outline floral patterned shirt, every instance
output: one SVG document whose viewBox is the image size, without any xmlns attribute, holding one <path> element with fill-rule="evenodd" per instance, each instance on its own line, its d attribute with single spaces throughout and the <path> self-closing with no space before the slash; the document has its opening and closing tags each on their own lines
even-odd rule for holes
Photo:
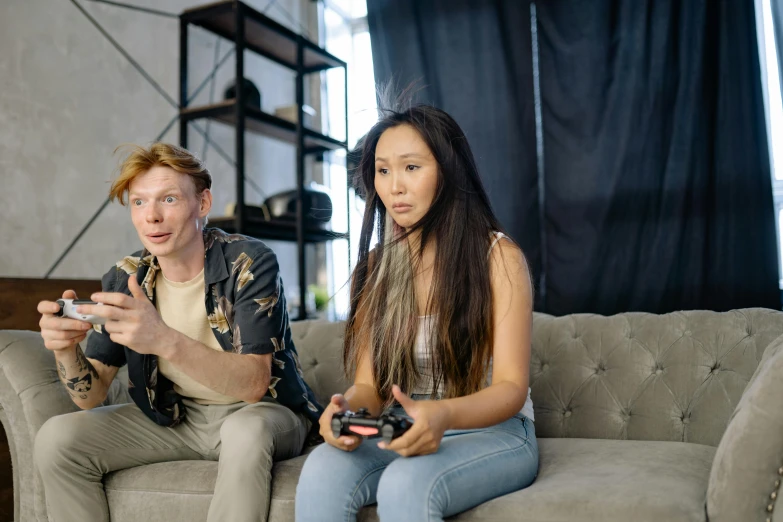
<svg viewBox="0 0 783 522">
<path fill-rule="evenodd" d="M 274 252 L 261 241 L 238 234 L 230 235 L 219 229 L 204 230 L 205 254 L 205 305 L 210 327 L 224 351 L 241 354 L 273 354 L 271 379 L 267 395 L 293 410 L 304 414 L 316 424 L 323 410 L 305 381 L 292 338 L 278 263 Z M 158 425 L 172 426 L 180 422 L 186 413 L 180 396 L 174 391 L 173 383 L 158 373 L 157 356 L 140 354 L 112 341 L 99 325 L 94 325 L 95 332 L 89 336 L 85 356 L 118 368 L 128 363 L 130 395 L 141 410 Z M 151 301 L 155 303 L 155 279 L 160 268 L 156 258 L 146 250 L 118 261 L 102 278 L 103 291 L 130 294 L 127 281 L 133 275 Z"/>
</svg>

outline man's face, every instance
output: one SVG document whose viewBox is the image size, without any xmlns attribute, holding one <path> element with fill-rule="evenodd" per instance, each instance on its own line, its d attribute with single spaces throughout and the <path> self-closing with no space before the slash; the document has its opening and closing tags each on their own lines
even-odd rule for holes
<svg viewBox="0 0 783 522">
<path fill-rule="evenodd" d="M 202 218 L 208 214 L 211 206 L 211 193 L 206 189 L 203 194 L 196 195 L 194 182 L 188 175 L 179 173 L 168 167 L 156 166 L 132 181 L 129 188 L 129 202 L 133 224 L 144 247 L 152 254 L 158 257 L 175 259 L 180 255 L 187 255 L 195 245 L 202 242 Z"/>
</svg>

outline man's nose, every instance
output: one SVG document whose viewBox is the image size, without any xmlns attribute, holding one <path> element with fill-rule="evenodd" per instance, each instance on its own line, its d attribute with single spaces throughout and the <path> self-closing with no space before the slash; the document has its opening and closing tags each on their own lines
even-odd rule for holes
<svg viewBox="0 0 783 522">
<path fill-rule="evenodd" d="M 153 203 L 147 209 L 146 216 L 146 221 L 150 223 L 154 223 L 162 221 L 162 214 L 157 204 Z"/>
</svg>

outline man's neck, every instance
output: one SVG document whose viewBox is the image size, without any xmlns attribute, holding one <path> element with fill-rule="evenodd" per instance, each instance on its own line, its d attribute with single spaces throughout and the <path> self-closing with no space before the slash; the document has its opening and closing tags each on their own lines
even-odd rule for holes
<svg viewBox="0 0 783 522">
<path fill-rule="evenodd" d="M 158 263 L 162 272 L 167 279 L 174 282 L 186 282 L 191 280 L 197 276 L 205 267 L 205 251 L 203 241 L 199 241 L 193 243 L 189 248 L 179 250 L 175 257 L 161 256 L 157 257 Z"/>
</svg>

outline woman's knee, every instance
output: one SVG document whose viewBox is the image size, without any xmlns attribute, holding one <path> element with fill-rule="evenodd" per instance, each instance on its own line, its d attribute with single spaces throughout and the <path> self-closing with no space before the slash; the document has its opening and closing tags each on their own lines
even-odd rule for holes
<svg viewBox="0 0 783 522">
<path fill-rule="evenodd" d="M 398 511 L 400 504 L 421 506 L 429 509 L 430 503 L 438 501 L 441 480 L 438 474 L 428 466 L 422 466 L 422 459 L 415 457 L 397 459 L 388 466 L 381 476 L 378 488 L 377 497 L 379 514 L 389 511 Z"/>
</svg>

